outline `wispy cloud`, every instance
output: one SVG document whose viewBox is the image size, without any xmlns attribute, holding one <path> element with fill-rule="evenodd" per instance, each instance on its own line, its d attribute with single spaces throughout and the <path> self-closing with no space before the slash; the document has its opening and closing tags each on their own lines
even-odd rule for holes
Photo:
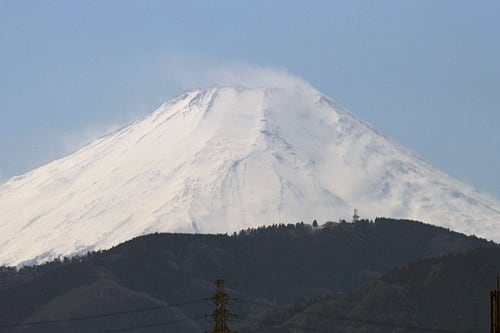
<svg viewBox="0 0 500 333">
<path fill-rule="evenodd" d="M 65 154 L 71 153 L 84 145 L 133 121 L 145 114 L 153 111 L 155 107 L 188 89 L 208 87 L 212 85 L 250 87 L 248 88 L 263 87 L 270 88 L 274 87 L 291 88 L 298 86 L 310 87 L 309 83 L 302 79 L 289 73 L 286 69 L 267 66 L 253 65 L 242 61 L 220 62 L 200 58 L 196 56 L 174 53 L 169 53 L 159 57 L 134 78 L 131 78 L 134 93 L 126 97 L 126 101 L 122 100 L 116 111 L 117 120 L 107 123 L 87 125 L 83 128 L 75 131 L 68 132 L 61 134 L 61 146 Z"/>
<path fill-rule="evenodd" d="M 204 87 L 212 85 L 225 85 L 249 87 L 284 87 L 302 85 L 309 85 L 308 82 L 288 72 L 285 68 L 255 65 L 240 61 L 227 62 L 219 63 L 211 61 L 205 61 L 194 57 L 174 55 L 167 55 L 159 69 L 165 73 L 165 77 L 173 81 L 180 87 L 184 89 L 190 89 L 194 87 Z"/>
<path fill-rule="evenodd" d="M 85 128 L 71 132 L 64 133 L 61 137 L 61 142 L 62 148 L 66 154 L 73 152 L 96 139 L 114 131 L 115 131 L 125 125 L 123 124 L 105 124 L 101 125 L 96 125 Z"/>
</svg>

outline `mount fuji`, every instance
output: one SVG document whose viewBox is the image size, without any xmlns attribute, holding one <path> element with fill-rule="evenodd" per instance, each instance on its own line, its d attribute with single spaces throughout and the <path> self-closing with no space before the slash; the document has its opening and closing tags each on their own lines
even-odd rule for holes
<svg viewBox="0 0 500 333">
<path fill-rule="evenodd" d="M 355 207 L 366 217 L 380 216 L 414 219 L 500 242 L 500 203 L 494 198 L 487 196 L 435 169 L 414 154 L 383 135 L 348 111 L 343 109 L 305 82 L 298 81 L 290 85 L 252 88 L 224 86 L 189 91 L 166 103 L 142 119 L 94 141 L 75 152 L 8 181 L 0 187 L 0 264 L 19 265 L 44 262 L 59 256 L 81 254 L 92 250 L 105 249 L 139 235 L 156 232 L 223 233 L 268 224 L 318 220 L 323 221 L 350 217 Z"/>
</svg>

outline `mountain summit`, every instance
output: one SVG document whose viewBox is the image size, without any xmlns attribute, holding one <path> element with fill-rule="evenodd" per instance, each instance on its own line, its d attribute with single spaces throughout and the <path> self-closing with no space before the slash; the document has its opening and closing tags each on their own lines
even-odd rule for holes
<svg viewBox="0 0 500 333">
<path fill-rule="evenodd" d="M 0 187 L 0 264 L 17 264 L 43 261 L 62 255 L 69 255 L 110 247 L 138 235 L 155 232 L 231 232 L 243 228 L 275 223 L 348 218 L 355 207 L 367 217 L 383 216 L 416 219 L 494 240 L 500 240 L 500 203 L 434 169 L 412 153 L 382 135 L 369 125 L 336 105 L 309 85 L 301 83 L 282 87 L 264 88 L 219 87 L 190 91 L 166 103 L 143 119 L 94 141 L 72 154 L 12 179 Z"/>
</svg>

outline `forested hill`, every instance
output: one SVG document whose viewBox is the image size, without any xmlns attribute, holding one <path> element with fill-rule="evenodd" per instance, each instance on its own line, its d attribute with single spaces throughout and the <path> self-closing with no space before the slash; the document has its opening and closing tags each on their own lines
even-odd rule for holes
<svg viewBox="0 0 500 333">
<path fill-rule="evenodd" d="M 225 279 L 228 293 L 241 299 L 256 299 L 283 304 L 307 297 L 311 299 L 341 295 L 379 277 L 394 268 L 417 260 L 484 247 L 498 247 L 494 243 L 460 234 L 441 228 L 413 221 L 378 218 L 374 222 L 360 221 L 356 223 L 330 223 L 317 227 L 302 223 L 275 226 L 246 230 L 234 235 L 156 234 L 139 237 L 109 250 L 80 257 L 59 260 L 39 266 L 25 267 L 19 271 L 5 267 L 0 275 L 0 298 L 4 306 L 0 312 L 0 331 L 5 332 L 100 332 L 119 327 L 128 327 L 163 321 L 182 320 L 172 329 L 178 332 L 201 332 L 211 325 L 205 320 L 190 319 L 212 311 L 212 304 L 202 301 L 214 293 L 214 281 L 219 278 Z M 23 323 L 58 320 L 62 318 L 81 318 L 77 320 L 22 326 L 16 324 Z M 132 310 L 171 305 L 160 311 L 128 312 Z M 119 311 L 124 315 L 100 317 L 95 315 Z M 251 310 L 241 306 L 234 308 L 243 316 Z M 164 332 L 165 327 L 150 327 L 147 332 Z M 181 305 L 191 300 L 201 300 L 190 305 Z"/>
<path fill-rule="evenodd" d="M 495 278 L 500 270 L 500 247 L 494 248 L 479 248 L 456 254 L 427 259 L 399 267 L 357 289 L 341 295 L 297 302 L 291 307 L 271 307 L 259 302 L 253 306 L 267 311 L 258 318 L 235 328 L 242 333 L 258 332 L 269 333 L 276 333 L 289 331 L 293 328 L 314 332 L 403 333 L 410 332 L 473 333 L 489 331 L 490 317 L 489 293 L 495 288 Z"/>
</svg>

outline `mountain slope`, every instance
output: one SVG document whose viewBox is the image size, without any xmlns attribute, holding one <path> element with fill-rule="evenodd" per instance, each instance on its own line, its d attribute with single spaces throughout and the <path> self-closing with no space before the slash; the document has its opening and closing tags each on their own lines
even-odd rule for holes
<svg viewBox="0 0 500 333">
<path fill-rule="evenodd" d="M 95 249 L 107 248 L 138 235 L 153 232 L 228 232 L 265 223 L 306 221 L 348 217 L 355 206 L 366 216 L 388 216 L 416 219 L 500 241 L 500 203 L 492 199 L 432 168 L 416 156 L 380 134 L 350 113 L 338 107 L 307 84 L 299 82 L 294 86 L 275 88 L 251 88 L 220 87 L 191 91 L 172 100 L 141 120 L 93 142 L 76 152 L 9 181 L 0 188 L 0 263 L 19 264 L 28 261 L 40 262 L 61 255 L 80 253 Z"/>
<path fill-rule="evenodd" d="M 241 332 L 283 332 L 283 328 L 298 326 L 308 328 L 312 331 L 358 332 L 365 333 L 373 332 L 382 333 L 411 332 L 488 332 L 490 315 L 489 300 L 489 292 L 496 287 L 495 278 L 500 268 L 500 248 L 495 248 L 479 248 L 462 253 L 424 260 L 399 267 L 387 273 L 380 278 L 344 295 L 309 302 L 292 313 L 272 310 L 261 318 L 264 323 L 257 326 L 248 324 L 246 328 L 237 328 Z M 274 325 L 265 324 L 274 319 Z"/>
<path fill-rule="evenodd" d="M 333 224 L 322 228 L 314 228 L 307 224 L 283 225 L 247 230 L 236 235 L 156 234 L 135 238 L 107 251 L 33 267 L 25 267 L 19 271 L 0 270 L 0 298 L 5 305 L 0 312 L 0 332 L 13 332 L 12 327 L 2 327 L 6 324 L 91 316 L 97 314 L 130 310 L 202 299 L 214 295 L 214 279 L 223 278 L 226 282 L 226 289 L 232 297 L 276 303 L 280 306 L 306 296 L 315 298 L 342 294 L 380 276 L 397 266 L 420 259 L 483 247 L 499 247 L 496 244 L 414 221 L 378 219 L 373 223 L 362 222 Z M 204 302 L 140 313 L 129 313 L 119 316 L 50 324 L 29 327 L 19 332 L 102 332 L 107 329 L 148 324 L 184 318 L 194 318 L 212 312 L 213 304 Z M 175 329 L 170 326 L 160 327 L 151 332 L 204 332 L 210 324 L 204 318 Z M 230 309 L 244 319 L 251 307 L 231 301 Z"/>
</svg>

